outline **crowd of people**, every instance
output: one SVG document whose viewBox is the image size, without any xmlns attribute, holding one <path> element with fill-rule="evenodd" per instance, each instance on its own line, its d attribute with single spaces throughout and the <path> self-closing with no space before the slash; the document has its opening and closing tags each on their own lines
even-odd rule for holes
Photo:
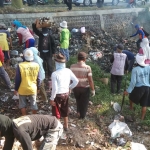
<svg viewBox="0 0 150 150">
<path fill-rule="evenodd" d="M 24 150 L 32 150 L 32 140 L 36 140 L 44 136 L 43 142 L 39 150 L 55 149 L 60 136 L 62 135 L 63 130 L 68 131 L 69 95 L 72 91 L 76 99 L 77 113 L 78 119 L 85 119 L 87 111 L 90 96 L 95 96 L 95 89 L 92 74 L 92 70 L 90 66 L 85 63 L 88 56 L 85 52 L 79 52 L 77 55 L 77 63 L 71 65 L 70 68 L 66 68 L 66 64 L 69 60 L 69 41 L 71 37 L 70 31 L 68 29 L 67 22 L 63 20 L 60 24 L 61 29 L 60 32 L 60 48 L 59 52 L 56 52 L 56 47 L 52 32 L 48 28 L 44 26 L 39 29 L 39 20 L 37 19 L 32 25 L 32 30 L 22 24 L 17 20 L 12 21 L 12 25 L 16 30 L 19 40 L 19 45 L 24 44 L 23 57 L 23 62 L 19 63 L 16 70 L 14 93 L 15 95 L 19 95 L 19 108 L 21 111 L 22 117 L 17 118 L 12 120 L 6 116 L 0 114 L 0 130 L 1 136 L 5 136 L 6 140 L 3 150 L 11 150 L 13 145 L 14 139 L 15 137 L 20 142 Z M 110 60 L 112 64 L 111 75 L 111 94 L 121 94 L 121 85 L 123 76 L 129 72 L 131 72 L 131 81 L 129 86 L 123 94 L 127 95 L 129 92 L 130 107 L 133 111 L 133 103 L 142 105 L 142 115 L 141 119 L 144 119 L 146 113 L 146 109 L 150 104 L 149 97 L 150 99 L 150 49 L 148 40 L 143 29 L 138 25 L 136 25 L 137 33 L 131 36 L 132 37 L 139 34 L 140 38 L 137 43 L 138 52 L 135 57 L 132 51 L 124 50 L 124 46 L 120 43 L 116 45 L 114 53 Z M 0 75 L 7 85 L 8 89 L 12 89 L 10 80 L 5 68 L 9 66 L 9 59 L 10 61 L 9 51 L 12 47 L 12 42 L 10 34 L 4 24 L 0 24 Z M 52 116 L 48 115 L 38 115 L 37 93 L 41 93 L 42 99 L 45 103 L 49 103 L 52 107 Z M 46 77 L 52 84 L 51 89 L 51 96 L 49 100 L 45 91 L 44 81 Z M 28 101 L 27 102 L 27 97 L 30 101 L 30 107 L 33 115 L 29 115 L 26 110 Z M 34 33 L 39 37 L 38 48 L 35 47 Z M 63 125 L 59 122 L 61 118 L 64 118 Z M 135 60 L 136 60 L 138 66 L 133 67 Z M 115 90 L 115 85 L 117 82 L 117 90 Z M 55 65 L 52 64 L 54 60 Z"/>
</svg>

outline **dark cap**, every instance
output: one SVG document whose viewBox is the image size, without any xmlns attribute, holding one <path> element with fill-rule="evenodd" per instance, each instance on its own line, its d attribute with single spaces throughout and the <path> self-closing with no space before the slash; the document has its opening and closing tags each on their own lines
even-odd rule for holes
<svg viewBox="0 0 150 150">
<path fill-rule="evenodd" d="M 124 49 L 124 46 L 122 44 L 118 44 L 117 47 L 117 49 L 122 50 Z"/>
<path fill-rule="evenodd" d="M 66 61 L 65 56 L 60 53 L 58 54 L 56 54 L 54 60 L 57 62 L 61 63 L 65 63 Z"/>
<path fill-rule="evenodd" d="M 79 52 L 78 55 L 78 59 L 86 59 L 87 58 L 87 54 L 84 52 Z"/>
</svg>

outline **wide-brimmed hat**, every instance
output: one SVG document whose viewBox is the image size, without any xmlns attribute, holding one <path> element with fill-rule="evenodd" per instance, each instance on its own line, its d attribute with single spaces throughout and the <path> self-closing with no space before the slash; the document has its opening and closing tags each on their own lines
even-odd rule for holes
<svg viewBox="0 0 150 150">
<path fill-rule="evenodd" d="M 55 61 L 61 63 L 65 63 L 66 61 L 65 56 L 60 53 L 58 54 L 56 54 L 54 58 Z"/>
<path fill-rule="evenodd" d="M 67 23 L 68 22 L 64 21 L 60 23 L 60 26 L 64 28 L 67 28 Z"/>
<path fill-rule="evenodd" d="M 31 51 L 29 47 L 28 49 L 24 50 L 24 53 L 23 54 L 26 61 L 32 61 L 34 58 L 32 50 Z"/>
<path fill-rule="evenodd" d="M 138 53 L 135 58 L 136 58 L 136 62 L 141 66 L 148 66 L 148 64 L 145 64 L 146 56 L 142 54 L 140 54 Z"/>
</svg>

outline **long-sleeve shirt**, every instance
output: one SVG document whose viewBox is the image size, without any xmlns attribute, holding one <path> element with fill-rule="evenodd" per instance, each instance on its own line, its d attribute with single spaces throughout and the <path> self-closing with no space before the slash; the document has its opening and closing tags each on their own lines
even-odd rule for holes
<svg viewBox="0 0 150 150">
<path fill-rule="evenodd" d="M 127 50 L 124 50 L 121 52 L 126 54 L 129 61 L 135 59 L 135 57 L 133 53 L 131 51 Z"/>
<path fill-rule="evenodd" d="M 135 35 L 139 34 L 139 38 L 142 39 L 146 36 L 145 35 L 142 29 L 138 29 L 136 33 L 131 36 L 132 37 L 137 36 Z"/>
<path fill-rule="evenodd" d="M 13 131 L 12 120 L 8 117 L 0 114 L 0 137 L 3 137 L 4 135 L 5 139 L 5 143 L 3 149 L 4 150 L 12 150 L 12 148 L 14 141 L 14 136 Z"/>
<path fill-rule="evenodd" d="M 17 92 L 19 88 L 22 80 L 21 75 L 20 69 L 19 66 L 17 66 L 16 71 L 15 84 L 15 89 Z M 40 72 L 39 71 L 37 78 L 37 89 L 39 89 L 41 84 L 40 76 Z"/>
<path fill-rule="evenodd" d="M 150 87 L 150 66 L 143 67 L 139 66 L 138 66 L 134 68 L 133 69 L 131 75 L 131 79 L 130 84 L 127 90 L 128 93 L 131 93 L 135 86 L 136 87 L 146 86 Z"/>
<path fill-rule="evenodd" d="M 56 96 L 56 94 L 60 94 L 69 92 L 69 89 L 73 89 L 78 83 L 78 80 L 71 70 L 67 68 L 62 68 L 64 69 L 59 69 L 52 73 L 51 80 L 52 78 L 52 92 L 50 100 L 54 100 Z M 71 85 L 70 82 L 70 81 L 72 81 Z"/>
</svg>

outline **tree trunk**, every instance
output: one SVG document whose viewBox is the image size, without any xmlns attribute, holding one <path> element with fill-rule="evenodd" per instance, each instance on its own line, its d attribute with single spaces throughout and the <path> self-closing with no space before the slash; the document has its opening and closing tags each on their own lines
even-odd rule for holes
<svg viewBox="0 0 150 150">
<path fill-rule="evenodd" d="M 16 8 L 18 8 L 18 9 L 23 7 L 23 3 L 22 0 L 12 0 L 12 6 Z"/>
<path fill-rule="evenodd" d="M 0 0 L 0 7 L 4 7 L 4 3 L 3 5 L 4 1 L 5 0 Z"/>
</svg>

